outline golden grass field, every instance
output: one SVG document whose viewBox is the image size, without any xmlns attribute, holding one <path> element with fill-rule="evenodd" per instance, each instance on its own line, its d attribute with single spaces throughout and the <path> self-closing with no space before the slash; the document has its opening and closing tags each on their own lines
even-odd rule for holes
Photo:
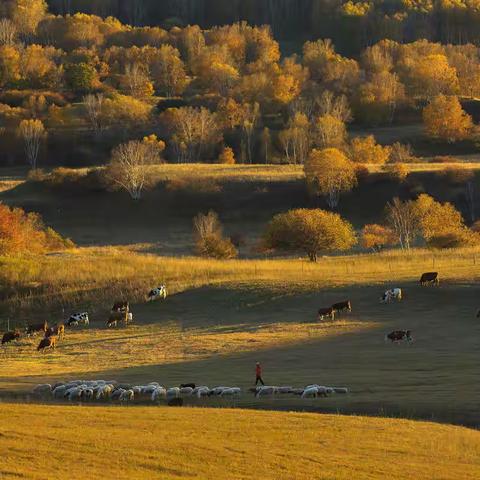
<svg viewBox="0 0 480 480">
<path fill-rule="evenodd" d="M 222 164 L 209 164 L 199 163 L 197 164 L 163 164 L 150 167 L 151 173 L 157 181 L 162 182 L 177 179 L 191 179 L 196 177 L 222 181 L 242 181 L 251 182 L 262 181 L 267 182 L 290 181 L 304 178 L 304 172 L 303 165 L 287 165 L 281 164 L 277 165 L 267 164 L 263 165 L 257 164 L 253 165 L 241 164 L 228 165 Z M 411 172 L 437 172 L 443 170 L 456 168 L 474 170 L 480 170 L 480 162 L 472 161 L 462 161 L 444 162 L 424 161 L 422 162 L 414 162 L 406 164 Z M 386 166 L 375 164 L 364 164 L 371 173 L 380 173 L 385 171 Z M 79 174 L 88 172 L 89 168 L 79 168 L 70 170 Z"/>
<path fill-rule="evenodd" d="M 130 248 L 79 248 L 59 254 L 30 258 L 1 258 L 0 280 L 6 292 L 3 304 L 5 315 L 33 313 L 46 308 L 57 313 L 62 306 L 68 310 L 108 308 L 115 299 L 124 297 L 137 302 L 142 301 L 149 290 L 157 284 L 167 283 L 171 294 L 203 286 L 231 283 L 271 284 L 290 289 L 299 287 L 320 288 L 339 286 L 382 283 L 392 281 L 417 280 L 423 271 L 439 270 L 444 279 L 475 281 L 480 277 L 480 247 L 441 251 L 417 250 L 406 252 L 396 250 L 382 253 L 323 257 L 315 264 L 302 259 L 213 260 L 196 257 L 164 257 L 136 252 Z"/>
<path fill-rule="evenodd" d="M 17 286 L 7 305 L 21 326 L 28 321 L 48 319 L 52 324 L 75 311 L 90 311 L 91 328 L 71 329 L 54 353 L 38 354 L 35 349 L 38 339 L 21 341 L 3 348 L 1 387 L 3 391 L 24 391 L 43 381 L 106 378 L 136 383 L 156 381 L 169 386 L 192 382 L 211 386 L 228 383 L 247 390 L 251 385 L 254 362 L 260 359 L 265 365 L 268 383 L 298 386 L 316 383 L 350 387 L 352 394 L 307 403 L 296 398 L 259 403 L 247 394 L 238 404 L 244 406 L 370 413 L 436 419 L 472 425 L 480 423 L 477 400 L 480 396 L 477 335 L 480 326 L 475 317 L 479 305 L 476 285 L 479 275 L 475 248 L 434 254 L 427 251 L 322 258 L 316 265 L 300 260 L 275 260 L 209 261 L 196 258 L 164 258 L 109 248 L 105 249 L 78 249 L 60 256 L 4 261 L 1 271 L 2 283 Z M 106 330 L 105 323 L 111 303 L 121 298 L 130 298 L 136 323 L 127 329 Z M 354 312 L 335 321 L 318 324 L 315 317 L 318 308 L 348 298 L 353 301 Z M 410 346 L 385 345 L 382 338 L 390 330 L 412 328 L 416 341 Z M 405 294 L 404 302 L 387 306 L 379 304 L 378 299 L 384 288 L 401 285 Z M 159 282 L 166 282 L 171 290 L 166 302 L 145 303 L 144 293 Z M 418 284 L 419 275 L 434 268 L 441 272 L 442 282 L 440 288 L 421 288 Z"/>
<path fill-rule="evenodd" d="M 477 480 L 480 476 L 480 433 L 465 428 L 413 421 L 332 415 L 217 409 L 68 407 L 2 404 L 0 411 L 0 449 L 2 456 L 0 475 L 2 479 L 26 478 L 34 480 L 51 480 L 69 478 L 114 478 L 118 480 L 155 479 L 167 480 L 228 478 L 234 480 L 257 478 L 288 480 L 300 479 L 331 480 L 413 479 L 418 480 Z"/>
<path fill-rule="evenodd" d="M 0 349 L 0 398 L 23 401 L 36 383 L 75 379 L 111 379 L 136 384 L 157 381 L 168 386 L 191 382 L 212 386 L 222 384 L 240 386 L 245 393 L 238 400 L 209 399 L 204 402 L 189 402 L 183 410 L 160 407 L 131 406 L 0 404 L 0 478 L 56 479 L 89 476 L 120 479 L 243 478 L 316 479 L 441 479 L 480 479 L 480 445 L 479 432 L 451 426 L 386 418 L 393 416 L 480 426 L 478 343 L 480 324 L 474 315 L 480 306 L 478 291 L 480 248 L 440 251 L 418 250 L 322 257 L 315 265 L 302 258 L 257 258 L 223 261 L 184 256 L 190 240 L 184 241 L 178 256 L 148 254 L 152 244 L 134 244 L 127 228 L 119 232 L 112 227 L 121 218 L 123 205 L 115 217 L 107 206 L 111 199 L 84 193 L 80 196 L 23 186 L 15 180 L 9 202 L 36 210 L 41 205 L 56 227 L 80 224 L 74 231 L 95 245 L 106 241 L 130 246 L 108 247 L 80 247 L 62 253 L 36 257 L 0 258 L 0 329 L 46 320 L 53 324 L 74 312 L 89 311 L 92 324 L 87 328 L 69 329 L 55 352 L 36 353 L 39 338 L 23 339 Z M 194 176 L 221 182 L 296 182 L 303 177 L 301 166 L 199 166 L 194 167 Z M 313 383 L 348 387 L 351 393 L 306 401 L 297 397 L 257 400 L 250 393 L 256 360 L 262 362 L 267 384 L 302 386 Z M 127 211 L 134 221 L 129 228 L 140 236 L 153 229 L 152 238 L 166 229 L 176 241 L 179 233 L 191 238 L 189 219 L 178 229 L 165 211 L 143 217 L 142 205 Z M 104 322 L 114 301 L 129 298 L 136 321 L 126 328 L 107 329 Z M 353 313 L 332 322 L 316 323 L 316 309 L 349 298 L 353 303 Z M 386 345 L 382 338 L 390 330 L 412 328 L 415 340 L 412 345 Z M 156 166 L 160 182 L 189 177 L 193 166 Z M 404 288 L 404 302 L 380 306 L 378 296 L 392 285 Z M 421 272 L 439 270 L 442 282 L 439 288 L 422 288 L 417 284 Z M 164 282 L 170 293 L 165 302 L 145 303 L 145 293 Z M 368 413 L 383 419 L 299 412 Z M 438 170 L 434 164 L 411 166 L 415 171 Z M 99 214 L 90 230 L 85 227 L 98 210 Z M 239 191 L 239 206 L 250 185 Z M 68 199 L 65 212 L 55 206 Z M 72 204 L 80 210 L 71 214 Z M 0 188 L 9 191 L 7 181 Z"/>
</svg>

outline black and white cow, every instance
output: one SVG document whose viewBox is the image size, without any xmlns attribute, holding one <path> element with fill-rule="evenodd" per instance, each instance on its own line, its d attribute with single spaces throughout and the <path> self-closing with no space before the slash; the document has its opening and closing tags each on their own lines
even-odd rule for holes
<svg viewBox="0 0 480 480">
<path fill-rule="evenodd" d="M 380 299 L 381 303 L 388 303 L 394 300 L 401 301 L 402 299 L 402 290 L 399 288 L 395 288 L 385 291 L 384 293 Z"/>
<path fill-rule="evenodd" d="M 88 326 L 89 324 L 89 316 L 87 312 L 82 312 L 84 313 L 78 313 L 72 314 L 69 318 L 66 323 L 66 325 L 70 327 L 73 326 L 77 326 L 81 324 Z"/>
<path fill-rule="evenodd" d="M 148 293 L 147 297 L 147 301 L 153 301 L 159 298 L 166 299 L 167 295 L 167 289 L 165 285 L 162 285 L 158 287 L 153 289 Z"/>
<path fill-rule="evenodd" d="M 413 338 L 410 330 L 397 330 L 399 331 L 394 331 L 386 335 L 385 336 L 385 342 L 390 341 L 393 343 L 397 343 L 401 341 L 413 342 Z"/>
</svg>

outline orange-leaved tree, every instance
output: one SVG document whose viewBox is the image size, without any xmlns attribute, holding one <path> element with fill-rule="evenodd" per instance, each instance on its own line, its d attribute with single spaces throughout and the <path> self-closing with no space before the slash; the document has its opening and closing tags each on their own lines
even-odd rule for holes
<svg viewBox="0 0 480 480">
<path fill-rule="evenodd" d="M 12 208 L 0 203 L 0 255 L 4 255 L 9 256 L 27 254 L 39 254 L 55 250 L 60 250 L 73 247 L 74 245 L 72 241 L 64 238 L 52 229 L 45 226 L 40 216 L 34 213 L 26 213 L 22 208 Z"/>
<path fill-rule="evenodd" d="M 426 132 L 429 137 L 446 141 L 450 143 L 468 138 L 473 126 L 472 119 L 462 108 L 457 96 L 449 96 L 439 95 L 432 100 L 423 110 L 423 120 Z"/>
</svg>

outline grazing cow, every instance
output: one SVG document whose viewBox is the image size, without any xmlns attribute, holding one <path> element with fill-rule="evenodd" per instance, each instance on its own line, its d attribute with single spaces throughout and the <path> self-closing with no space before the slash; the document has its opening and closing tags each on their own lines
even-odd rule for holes
<svg viewBox="0 0 480 480">
<path fill-rule="evenodd" d="M 394 288 L 388 290 L 384 292 L 383 296 L 380 299 L 381 303 L 388 303 L 392 301 L 393 300 L 401 301 L 402 299 L 402 290 L 399 288 Z"/>
<path fill-rule="evenodd" d="M 147 301 L 153 301 L 159 298 L 166 299 L 167 295 L 167 289 L 165 285 L 162 285 L 158 287 L 153 289 L 148 293 L 147 297 Z"/>
<path fill-rule="evenodd" d="M 45 333 L 48 329 L 48 325 L 46 321 L 42 322 L 44 323 L 38 324 L 27 325 L 26 330 L 26 334 L 29 336 L 35 334 L 39 332 L 43 332 Z"/>
<path fill-rule="evenodd" d="M 421 286 L 434 285 L 438 286 L 439 284 L 438 272 L 426 272 L 428 273 L 423 273 L 420 280 L 420 284 Z"/>
<path fill-rule="evenodd" d="M 349 300 L 345 300 L 347 301 L 340 302 L 333 304 L 331 308 L 336 312 L 341 312 L 346 311 L 351 312 L 352 310 L 351 301 Z"/>
<path fill-rule="evenodd" d="M 480 308 L 477 313 L 476 318 L 480 318 Z"/>
<path fill-rule="evenodd" d="M 410 330 L 401 330 L 397 331 L 394 331 L 386 335 L 385 336 L 385 341 L 386 343 L 389 339 L 392 343 L 397 343 L 401 341 L 406 341 L 410 342 L 413 341 L 412 335 Z"/>
<path fill-rule="evenodd" d="M 60 340 L 64 339 L 65 329 L 65 327 L 63 323 L 59 324 L 56 325 L 56 326 L 48 328 L 46 332 L 45 333 L 45 337 L 58 336 Z"/>
<path fill-rule="evenodd" d="M 121 312 L 128 312 L 129 310 L 129 302 L 127 301 L 121 301 L 114 303 L 114 304 L 111 311 L 114 312 L 120 313 Z"/>
<path fill-rule="evenodd" d="M 125 325 L 128 325 L 129 322 L 133 321 L 133 315 L 131 312 L 125 311 L 112 311 L 108 319 L 107 320 L 107 327 L 117 326 L 119 321 L 120 322 L 124 322 Z"/>
<path fill-rule="evenodd" d="M 15 331 L 9 331 L 4 334 L 2 338 L 1 344 L 3 345 L 7 343 L 9 343 L 20 338 L 20 331 L 16 329 Z"/>
<path fill-rule="evenodd" d="M 57 337 L 53 336 L 49 337 L 46 337 L 41 340 L 39 345 L 37 349 L 37 351 L 42 351 L 44 352 L 49 349 L 55 349 L 57 340 Z"/>
<path fill-rule="evenodd" d="M 85 312 L 81 313 L 76 313 L 71 315 L 65 324 L 69 327 L 74 326 L 78 326 L 79 324 L 83 324 L 86 326 L 90 325 L 89 324 L 89 317 L 88 312 Z"/>
<path fill-rule="evenodd" d="M 327 308 L 320 308 L 318 311 L 318 319 L 319 321 L 323 321 L 325 317 L 330 318 L 332 321 L 335 320 L 335 310 L 331 307 Z"/>
</svg>

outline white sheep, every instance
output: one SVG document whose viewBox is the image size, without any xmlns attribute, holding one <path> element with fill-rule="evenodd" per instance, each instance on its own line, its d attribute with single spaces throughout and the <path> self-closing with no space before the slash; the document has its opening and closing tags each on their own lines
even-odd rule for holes
<svg viewBox="0 0 480 480">
<path fill-rule="evenodd" d="M 66 388 L 65 385 L 59 385 L 53 390 L 52 394 L 54 399 L 59 399 L 64 398 L 65 392 L 66 392 Z"/>
<path fill-rule="evenodd" d="M 119 400 L 120 400 L 121 397 L 126 390 L 122 388 L 118 388 L 112 392 L 111 397 L 110 397 L 112 401 Z"/>
<path fill-rule="evenodd" d="M 261 396 L 272 396 L 279 392 L 278 387 L 274 386 L 262 386 L 257 389 L 256 396 L 257 398 Z"/>
<path fill-rule="evenodd" d="M 169 388 L 166 393 L 167 399 L 168 400 L 181 397 L 180 396 L 180 388 L 176 387 L 172 387 L 174 388 Z"/>
<path fill-rule="evenodd" d="M 188 397 L 192 396 L 193 390 L 195 390 L 191 387 L 182 387 L 184 388 L 180 388 L 180 395 L 184 397 Z"/>
<path fill-rule="evenodd" d="M 210 390 L 210 395 L 215 395 L 217 396 L 221 394 L 224 390 L 229 388 L 230 387 L 222 386 L 217 386 Z"/>
<path fill-rule="evenodd" d="M 83 389 L 80 387 L 76 387 L 67 391 L 66 394 L 69 400 L 72 401 L 76 401 L 81 400 L 83 393 Z"/>
<path fill-rule="evenodd" d="M 228 396 L 236 396 L 241 394 L 241 389 L 238 387 L 232 387 L 223 390 L 220 395 L 221 397 Z"/>
<path fill-rule="evenodd" d="M 194 389 L 193 388 L 192 396 L 196 396 L 198 398 L 209 396 L 210 390 L 207 386 L 199 386 Z"/>
<path fill-rule="evenodd" d="M 130 402 L 134 400 L 135 396 L 134 391 L 131 389 L 124 391 L 121 396 L 120 399 L 121 402 Z"/>
<path fill-rule="evenodd" d="M 53 392 L 52 391 L 52 387 L 51 384 L 40 384 L 36 386 L 35 386 L 33 390 L 33 393 L 38 395 L 42 395 Z"/>
<path fill-rule="evenodd" d="M 153 392 L 151 396 L 151 401 L 154 402 L 158 401 L 161 398 L 166 398 L 167 396 L 167 392 L 165 388 L 160 386 L 158 386 Z"/>
<path fill-rule="evenodd" d="M 306 388 L 305 388 L 301 396 L 301 398 L 315 398 L 317 397 L 319 393 L 319 389 L 315 386 L 310 386 Z"/>
</svg>

